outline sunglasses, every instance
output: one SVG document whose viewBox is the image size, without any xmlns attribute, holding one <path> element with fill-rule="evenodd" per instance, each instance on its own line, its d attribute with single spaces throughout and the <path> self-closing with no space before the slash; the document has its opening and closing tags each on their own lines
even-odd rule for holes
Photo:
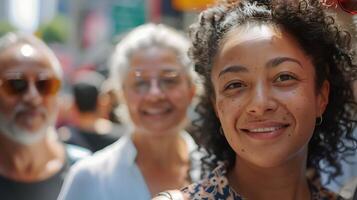
<svg viewBox="0 0 357 200">
<path fill-rule="evenodd" d="M 0 78 L 0 88 L 6 93 L 10 96 L 19 96 L 25 93 L 29 88 L 29 80 L 28 80 L 24 78 Z M 55 94 L 59 91 L 60 85 L 60 80 L 52 77 L 49 77 L 41 79 L 37 78 L 35 81 L 35 85 L 38 92 L 43 96 L 50 96 Z"/>
</svg>

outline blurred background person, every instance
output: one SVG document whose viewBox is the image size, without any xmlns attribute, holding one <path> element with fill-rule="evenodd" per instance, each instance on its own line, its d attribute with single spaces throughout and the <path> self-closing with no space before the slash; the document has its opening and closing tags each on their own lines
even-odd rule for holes
<svg viewBox="0 0 357 200">
<path fill-rule="evenodd" d="M 16 33 L 9 33 L 0 39 L 0 196 L 1 199 L 21 200 L 53 200 L 57 198 L 59 192 L 65 175 L 69 166 L 80 157 L 85 156 L 88 152 L 69 146 L 65 146 L 57 140 L 56 134 L 54 126 L 58 110 L 58 92 L 61 86 L 62 70 L 58 61 L 51 50 L 40 40 L 31 35 L 24 35 Z"/>
<path fill-rule="evenodd" d="M 179 188 L 200 178 L 200 156 L 195 143 L 191 137 L 184 129 L 187 123 L 187 111 L 195 94 L 196 88 L 194 82 L 195 78 L 192 66 L 186 54 L 189 46 L 189 41 L 177 31 L 163 25 L 147 24 L 138 27 L 133 30 L 117 45 L 112 57 L 110 74 L 112 82 L 116 84 L 117 94 L 121 96 L 124 107 L 128 112 L 132 129 L 115 143 L 111 146 L 102 151 L 98 152 L 92 157 L 79 163 L 72 169 L 64 186 L 59 199 L 70 200 L 84 199 L 88 200 L 95 199 L 126 199 L 147 200 L 160 191 L 167 189 Z"/>
<path fill-rule="evenodd" d="M 60 137 L 64 142 L 81 146 L 88 149 L 93 152 L 95 152 L 115 142 L 119 138 L 119 134 L 115 134 L 118 132 L 122 132 L 124 130 L 119 130 L 121 126 L 116 126 L 108 119 L 111 107 L 110 95 L 101 92 L 106 78 L 98 72 L 85 70 L 86 71 L 80 71 L 75 75 L 74 82 L 72 86 L 72 89 L 74 101 L 74 115 L 72 124 L 67 126 L 62 127 L 59 129 Z"/>
<path fill-rule="evenodd" d="M 107 80 L 103 83 L 102 90 L 102 95 L 105 96 L 107 103 L 101 105 L 100 112 L 101 112 L 103 117 L 110 120 L 112 122 L 117 125 L 121 125 L 122 123 L 120 119 L 120 112 L 118 108 L 120 104 L 120 102 L 116 93 L 113 82 L 109 80 Z"/>
</svg>

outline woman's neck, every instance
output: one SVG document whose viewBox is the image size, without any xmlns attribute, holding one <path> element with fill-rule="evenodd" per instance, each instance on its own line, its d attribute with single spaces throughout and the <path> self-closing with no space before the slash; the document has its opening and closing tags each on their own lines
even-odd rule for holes
<svg viewBox="0 0 357 200">
<path fill-rule="evenodd" d="M 149 163 L 152 163 L 158 166 L 163 166 L 167 167 L 167 163 L 175 163 L 184 161 L 188 160 L 188 149 L 187 145 L 179 133 L 172 133 L 164 134 L 157 136 L 147 133 L 141 133 L 135 132 L 132 137 L 133 137 L 133 142 L 137 149 L 138 153 L 137 157 L 137 161 Z"/>
<path fill-rule="evenodd" d="M 242 159 L 237 156 L 235 166 L 228 175 L 230 186 L 238 192 L 242 196 L 247 199 L 254 200 L 267 200 L 274 199 L 297 200 L 306 200 L 311 198 L 308 182 L 306 176 L 306 157 L 307 153 L 305 151 L 304 155 L 299 156 L 280 166 L 268 168 L 258 167 Z"/>
<path fill-rule="evenodd" d="M 15 143 L 2 135 L 0 135 L 0 173 L 1 175 L 14 180 L 29 182 L 43 180 L 51 176 L 60 170 L 63 166 L 65 162 L 65 151 L 63 145 L 53 138 L 46 137 L 37 143 L 32 145 L 22 145 Z"/>
<path fill-rule="evenodd" d="M 166 134 L 159 137 L 151 134 L 145 134 L 133 133 L 133 142 L 137 149 L 136 163 L 140 170 L 151 194 L 154 195 L 161 191 L 178 188 L 180 188 L 190 183 L 189 180 L 190 180 L 188 172 L 190 168 L 189 151 L 186 143 L 179 133 L 173 134 Z"/>
</svg>

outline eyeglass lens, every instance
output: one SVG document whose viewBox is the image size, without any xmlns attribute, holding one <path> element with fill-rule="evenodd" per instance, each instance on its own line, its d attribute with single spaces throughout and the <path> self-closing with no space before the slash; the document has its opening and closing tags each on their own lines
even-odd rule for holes
<svg viewBox="0 0 357 200">
<path fill-rule="evenodd" d="M 135 80 L 132 86 L 135 91 L 141 94 L 146 94 L 153 86 L 153 84 L 157 84 L 157 87 L 163 92 L 165 92 L 177 86 L 181 81 L 181 74 L 179 71 L 171 70 L 167 70 L 165 71 L 161 71 L 157 77 L 151 77 L 144 73 L 140 71 L 135 71 Z"/>
</svg>

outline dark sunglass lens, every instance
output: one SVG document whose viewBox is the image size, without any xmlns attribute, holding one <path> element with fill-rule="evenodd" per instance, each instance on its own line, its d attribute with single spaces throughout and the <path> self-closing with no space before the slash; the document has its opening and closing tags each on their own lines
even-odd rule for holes
<svg viewBox="0 0 357 200">
<path fill-rule="evenodd" d="M 16 95 L 23 93 L 27 90 L 27 88 L 28 84 L 26 80 L 22 79 L 9 79 L 5 81 L 4 87 L 5 89 L 9 94 Z"/>
<path fill-rule="evenodd" d="M 59 80 L 55 79 L 48 79 L 44 80 L 39 80 L 36 82 L 36 86 L 39 92 L 43 95 L 52 95 L 56 93 L 57 93 L 60 84 Z"/>
<path fill-rule="evenodd" d="M 343 10 L 344 10 L 349 13 L 353 14 L 357 14 L 357 0 L 338 0 L 339 4 Z"/>
</svg>

